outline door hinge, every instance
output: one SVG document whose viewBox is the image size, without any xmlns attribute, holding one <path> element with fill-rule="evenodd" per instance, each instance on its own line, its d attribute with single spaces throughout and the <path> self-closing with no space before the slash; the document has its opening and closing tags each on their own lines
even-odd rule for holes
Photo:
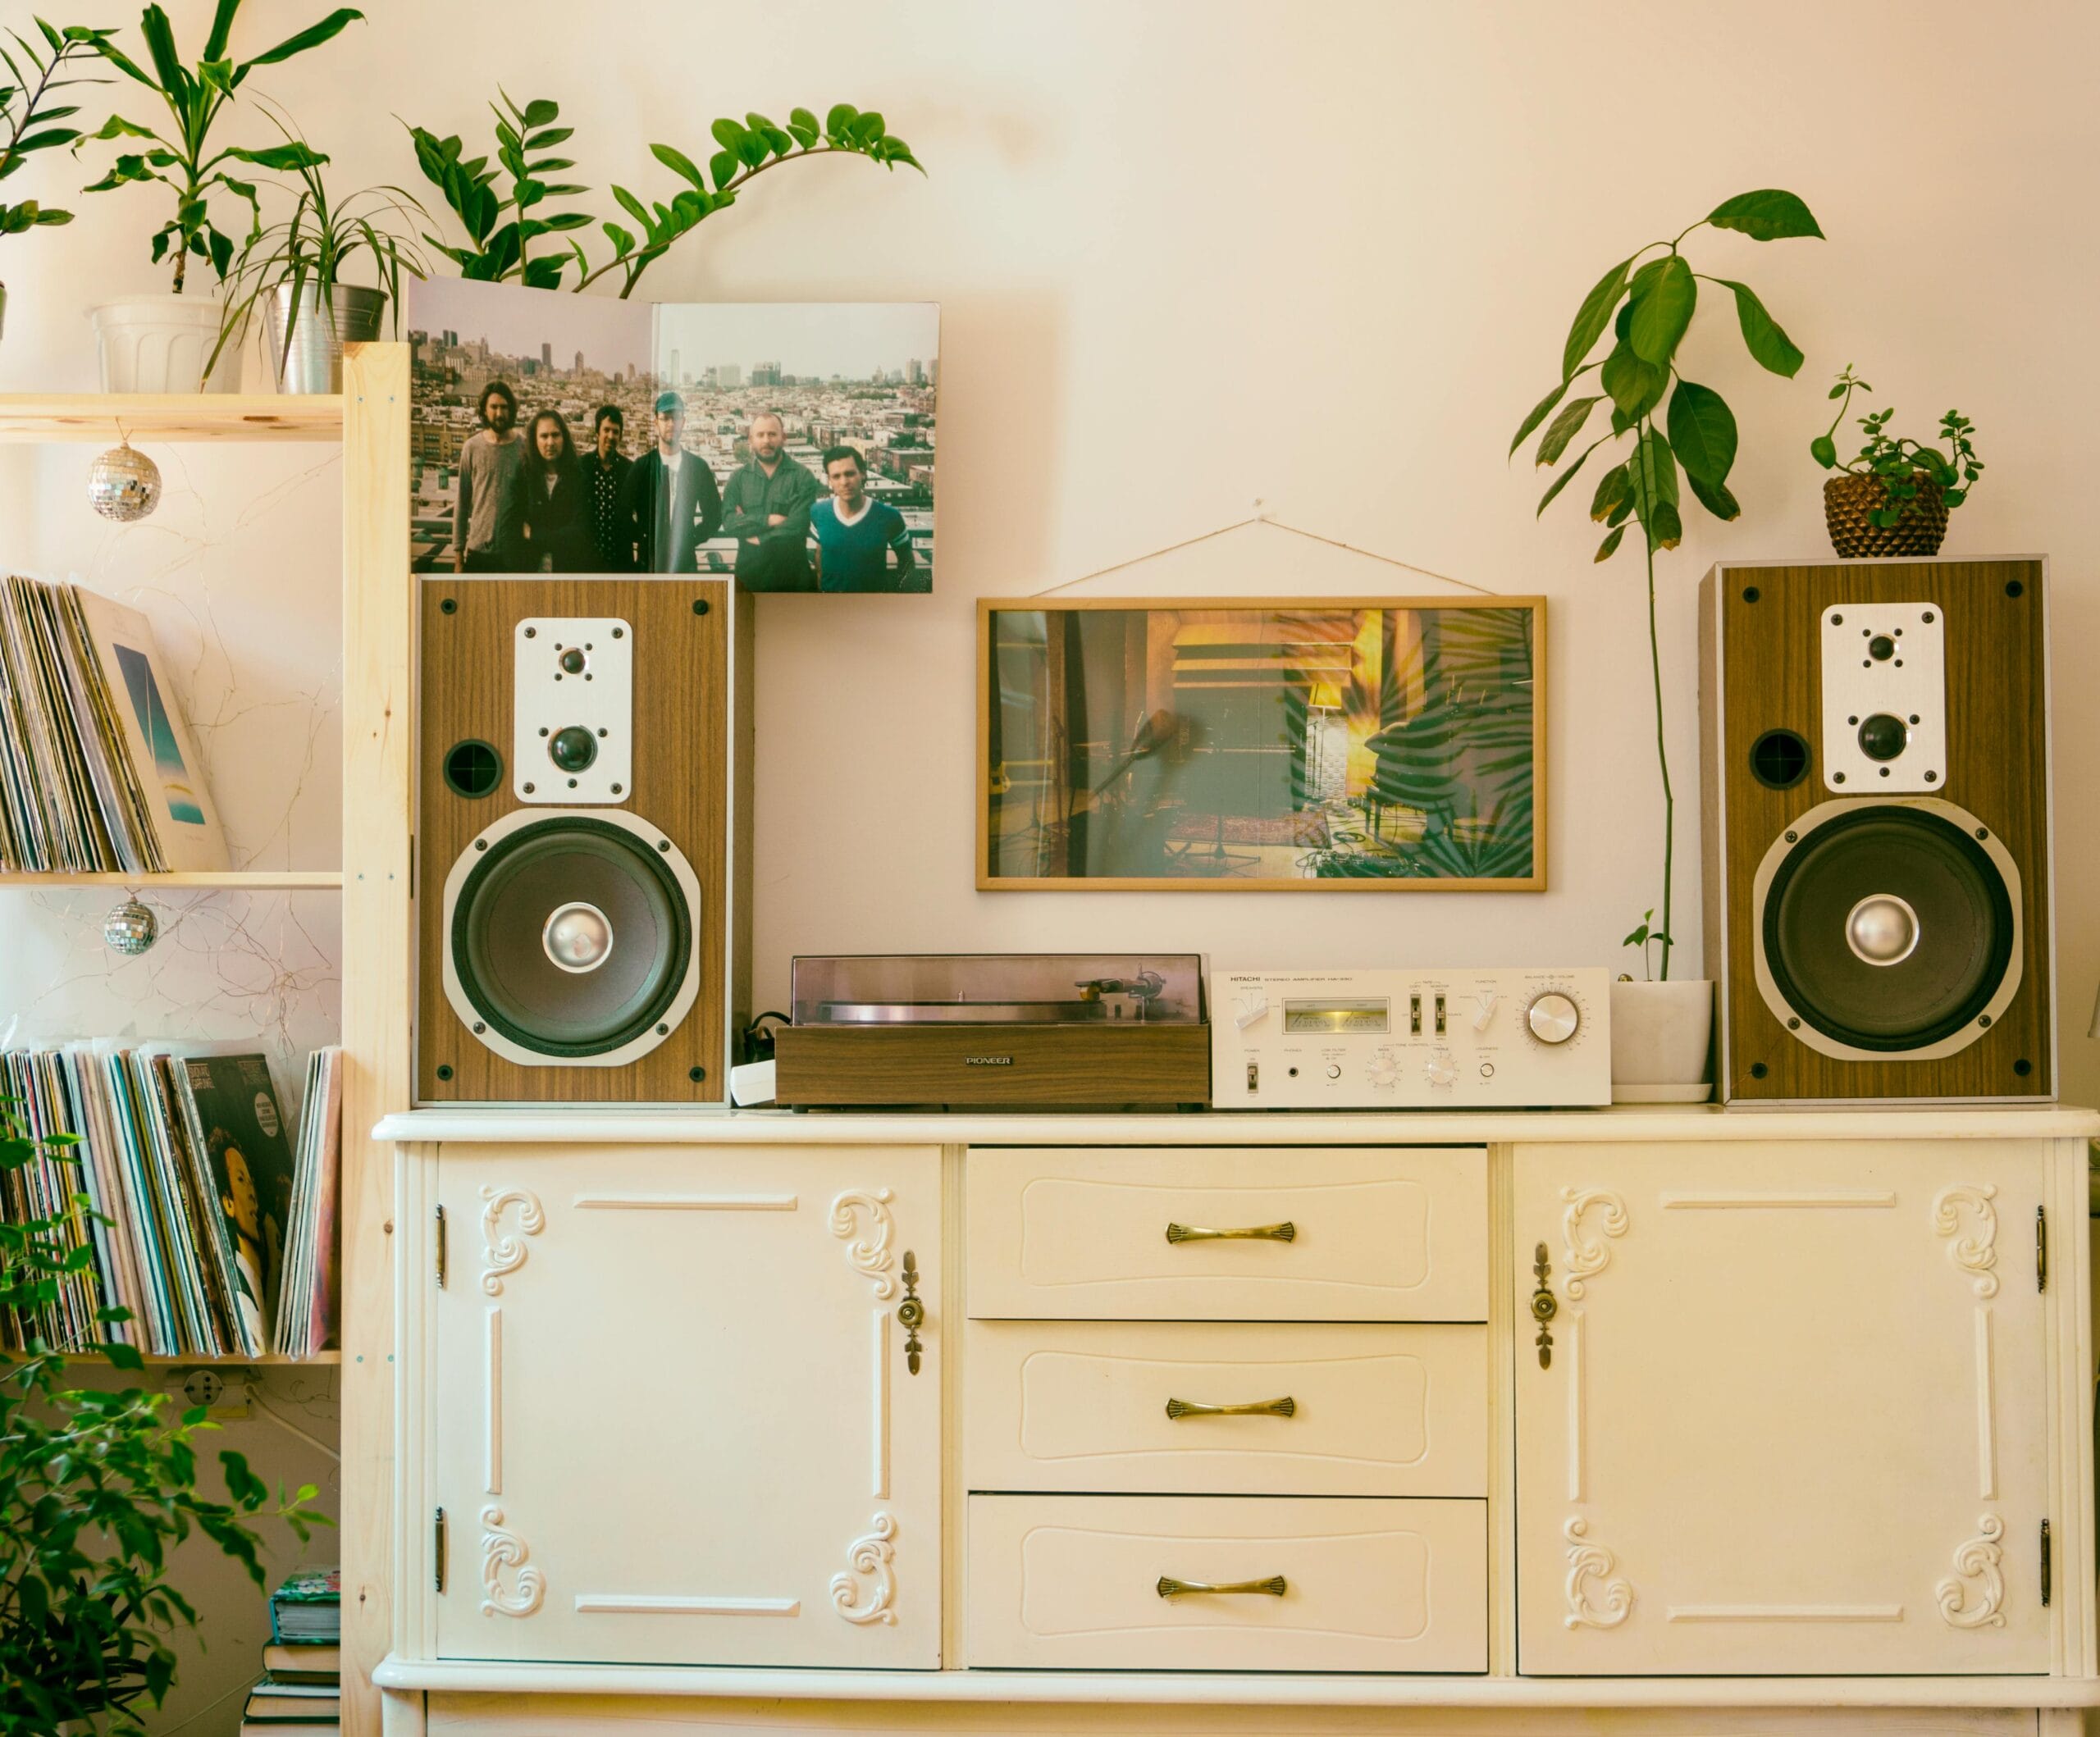
<svg viewBox="0 0 2100 1737">
<path fill-rule="evenodd" d="M 2046 1607 L 2050 1604 L 2052 1588 L 2052 1534 L 2050 1522 L 2045 1518 L 2040 1524 L 2039 1548 L 2041 1593 L 2041 1604 Z"/>
<path fill-rule="evenodd" d="M 2048 1273 L 2046 1208 L 2038 1206 L 2036 1215 L 2035 1235 L 2035 1254 L 2038 1292 L 2046 1292 Z"/>
<path fill-rule="evenodd" d="M 434 1213 L 435 1231 L 435 1271 L 436 1285 L 440 1288 L 445 1288 L 447 1272 L 447 1226 L 445 1208 L 441 1204 L 436 1206 Z"/>
<path fill-rule="evenodd" d="M 439 1506 L 434 1512 L 433 1562 L 433 1583 L 435 1591 L 441 1594 L 445 1589 L 447 1544 L 447 1531 L 445 1510 Z"/>
</svg>

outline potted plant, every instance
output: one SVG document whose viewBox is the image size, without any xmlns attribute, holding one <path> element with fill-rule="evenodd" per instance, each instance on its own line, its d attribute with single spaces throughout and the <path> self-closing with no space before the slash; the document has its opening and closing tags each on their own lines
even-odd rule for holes
<svg viewBox="0 0 2100 1737">
<path fill-rule="evenodd" d="M 74 1193 L 59 1215 L 0 1223 L 0 1312 L 22 1326 L 26 1350 L 0 1352 L 0 1732 L 41 1733 L 77 1729 L 144 1733 L 139 1703 L 158 1707 L 173 1680 L 176 1659 L 167 1637 L 196 1622 L 195 1612 L 170 1580 L 170 1551 L 195 1531 L 242 1565 L 259 1590 L 267 1584 L 250 1516 L 279 1517 L 303 1541 L 313 1525 L 332 1523 L 312 1509 L 313 1486 L 275 1501 L 238 1452 L 219 1454 L 230 1499 L 218 1502 L 199 1492 L 196 1436 L 213 1426 L 201 1407 L 171 1420 L 167 1395 L 135 1388 L 116 1392 L 69 1388 L 66 1357 L 45 1342 L 66 1287 L 79 1302 L 88 1279 L 87 1197 Z M 0 1172 L 21 1172 L 40 1158 L 67 1163 L 71 1137 L 30 1140 L 0 1100 Z M 121 1371 L 144 1368 L 139 1352 L 119 1342 L 90 1347 Z M 101 1324 L 126 1319 L 127 1311 L 105 1307 L 88 1311 Z"/>
<path fill-rule="evenodd" d="M 574 130 L 558 125 L 559 106 L 551 99 L 532 99 L 521 107 L 500 89 L 495 113 L 497 162 L 509 182 L 504 189 L 486 156 L 464 159 L 461 139 L 409 127 L 419 166 L 468 231 L 471 244 L 455 248 L 428 234 L 423 239 L 457 264 L 468 280 L 500 281 L 515 278 L 527 286 L 558 290 L 573 266 L 577 292 L 617 271 L 623 299 L 631 295 L 645 269 L 709 216 L 733 204 L 751 180 L 783 163 L 838 153 L 859 155 L 893 171 L 901 164 L 924 172 L 904 140 L 888 132 L 883 116 L 844 104 L 832 106 L 821 122 L 812 111 L 796 107 L 784 127 L 757 113 L 716 119 L 710 131 L 717 145 L 705 171 L 674 146 L 651 144 L 654 157 L 687 183 L 664 201 L 645 202 L 622 185 L 611 186 L 612 195 L 634 226 L 606 220 L 599 225 L 612 251 L 595 267 L 573 234 L 592 226 L 588 212 L 547 211 L 546 201 L 582 194 L 591 189 L 550 179 L 576 167 L 572 159 L 534 155 L 564 147 Z M 535 256 L 532 244 L 547 236 L 558 238 Z"/>
<path fill-rule="evenodd" d="M 144 140 L 146 149 L 119 154 L 107 175 L 85 190 L 101 193 L 135 183 L 160 183 L 175 195 L 175 212 L 152 236 L 152 257 L 156 264 L 172 264 L 169 294 L 121 297 L 93 308 L 104 391 L 235 391 L 240 385 L 238 365 L 221 367 L 207 380 L 206 362 L 217 344 L 224 311 L 208 290 L 199 294 L 187 274 L 193 257 L 209 266 L 215 285 L 231 266 L 236 244 L 214 217 L 214 201 L 222 210 L 227 195 L 247 203 L 249 236 L 261 226 L 257 189 L 228 166 L 242 164 L 285 172 L 310 166 L 313 153 L 297 142 L 258 150 L 234 147 L 213 151 L 211 134 L 226 106 L 256 66 L 281 62 L 332 39 L 362 13 L 343 7 L 247 62 L 230 59 L 227 45 L 242 0 L 218 0 L 210 31 L 195 65 L 184 65 L 167 13 L 158 3 L 147 6 L 139 21 L 152 70 L 143 68 L 104 35 L 94 46 L 116 69 L 160 97 L 171 121 L 165 134 L 113 114 L 93 139 Z"/>
<path fill-rule="evenodd" d="M 57 92 L 82 84 L 108 82 L 105 80 L 60 77 L 71 62 L 95 56 L 97 42 L 112 33 L 80 26 L 54 27 L 40 18 L 34 21 L 43 43 L 42 49 L 17 32 L 9 30 L 21 58 L 0 46 L 0 56 L 14 82 L 0 87 L 0 129 L 5 129 L 5 143 L 0 143 L 0 181 L 18 172 L 34 153 L 79 140 L 80 130 L 58 124 L 79 113 L 78 106 L 54 103 Z M 10 203 L 0 198 L 0 235 L 17 235 L 34 227 L 64 225 L 74 220 L 72 212 L 31 199 Z M 0 283 L 0 325 L 4 325 L 6 287 Z"/>
<path fill-rule="evenodd" d="M 1984 467 L 1973 448 L 1974 425 L 1956 409 L 1942 417 L 1938 437 L 1948 448 L 1945 457 L 1934 447 L 1887 433 L 1893 408 L 1867 414 L 1858 420 L 1866 439 L 1856 459 L 1840 464 L 1833 438 L 1856 392 L 1869 393 L 1874 390 L 1847 365 L 1828 394 L 1840 406 L 1828 430 L 1810 443 L 1811 454 L 1824 468 L 1840 472 L 1824 481 L 1825 520 L 1834 551 L 1839 557 L 1932 556 L 1941 548 L 1951 512 L 1963 504 Z"/>
<path fill-rule="evenodd" d="M 361 189 L 337 202 L 331 199 L 321 171 L 326 156 L 308 149 L 309 160 L 297 166 L 298 187 L 290 217 L 249 235 L 227 276 L 224 320 L 207 369 L 215 367 L 229 344 L 239 344 L 262 308 L 274 382 L 281 391 L 326 394 L 341 390 L 344 343 L 377 339 L 389 310 L 398 336 L 402 303 L 401 278 L 427 275 L 427 262 L 399 228 L 431 219 L 419 202 L 401 188 L 386 185 Z M 370 286 L 347 282 L 345 271 L 354 265 L 377 280 Z M 289 143 L 303 143 L 282 121 L 272 115 Z"/>
<path fill-rule="evenodd" d="M 1785 190 L 1764 189 L 1731 198 L 1670 240 L 1650 242 L 1610 268 L 1585 297 L 1564 345 L 1562 378 L 1522 421 L 1509 452 L 1546 423 L 1536 456 L 1538 466 L 1558 464 L 1600 406 L 1609 405 L 1609 427 L 1562 468 L 1538 504 L 1541 515 L 1600 446 L 1628 440 L 1624 457 L 1601 476 L 1591 499 L 1591 517 L 1608 528 L 1594 559 L 1602 563 L 1618 550 L 1628 522 L 1637 525 L 1646 567 L 1649 637 L 1657 759 L 1664 802 L 1661 923 L 1650 914 L 1627 943 L 1655 949 L 1659 965 L 1652 981 L 1615 983 L 1612 1006 L 1614 1099 L 1623 1101 L 1704 1101 L 1713 1001 L 1711 981 L 1672 983 L 1674 808 L 1664 723 L 1664 694 L 1655 613 L 1655 554 L 1678 546 L 1682 536 L 1681 479 L 1705 511 L 1725 522 L 1739 517 L 1741 508 L 1726 486 L 1738 446 L 1736 419 L 1719 393 L 1678 373 L 1676 353 L 1695 314 L 1701 280 L 1730 293 L 1746 348 L 1760 367 L 1791 379 L 1804 358 L 1747 285 L 1696 272 L 1681 249 L 1686 239 L 1703 226 L 1732 231 L 1760 242 L 1823 234 L 1804 202 Z M 1562 403 L 1573 386 L 1594 370 L 1598 391 Z M 1591 355 L 1608 331 L 1613 341 L 1601 358 Z"/>
</svg>

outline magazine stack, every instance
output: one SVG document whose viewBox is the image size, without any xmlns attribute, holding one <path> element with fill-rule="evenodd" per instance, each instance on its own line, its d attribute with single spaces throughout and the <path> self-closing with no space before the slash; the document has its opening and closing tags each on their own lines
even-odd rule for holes
<svg viewBox="0 0 2100 1737">
<path fill-rule="evenodd" d="M 331 1732 L 340 1728 L 340 1569 L 304 1570 L 289 1577 L 270 1598 L 272 1642 L 263 1652 L 266 1675 L 249 1689 L 240 1731 L 248 1737 L 322 1737 L 321 1726 Z"/>
<path fill-rule="evenodd" d="M 231 863 L 196 752 L 144 616 L 80 586 L 10 577 L 0 588 L 0 871 L 160 873 L 227 869 Z"/>
<path fill-rule="evenodd" d="M 40 1218 L 66 1219 L 71 1244 L 88 1255 L 37 1318 L 0 1320 L 7 1343 L 80 1349 L 110 1338 L 154 1356 L 256 1357 L 272 1352 L 304 1356 L 326 1347 L 333 1332 L 336 1261 L 334 1200 L 340 1096 L 340 1051 L 319 1051 L 308 1067 L 305 1117 L 294 1137 L 262 1055 L 202 1052 L 163 1044 L 125 1047 L 105 1042 L 0 1051 L 0 1095 L 17 1100 L 16 1114 L 40 1142 L 70 1133 L 78 1143 L 45 1149 L 25 1167 L 0 1174 L 0 1215 L 18 1223 Z M 104 1324 L 98 1310 L 126 1309 L 130 1319 Z"/>
</svg>

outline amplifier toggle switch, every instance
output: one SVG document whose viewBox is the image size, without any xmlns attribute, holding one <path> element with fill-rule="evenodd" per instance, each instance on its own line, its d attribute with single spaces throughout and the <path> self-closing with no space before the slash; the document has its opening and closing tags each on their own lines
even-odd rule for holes
<svg viewBox="0 0 2100 1737">
<path fill-rule="evenodd" d="M 1485 1031 L 1494 1019 L 1500 999 L 1495 992 L 1481 992 L 1476 996 L 1477 1010 L 1472 1022 L 1474 1030 Z"/>
</svg>

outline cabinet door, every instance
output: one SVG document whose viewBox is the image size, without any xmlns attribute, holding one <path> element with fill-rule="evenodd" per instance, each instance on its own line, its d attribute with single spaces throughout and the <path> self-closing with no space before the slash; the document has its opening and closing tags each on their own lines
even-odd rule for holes
<svg viewBox="0 0 2100 1737">
<path fill-rule="evenodd" d="M 2034 1255 L 2044 1149 L 2036 1142 L 1894 1141 L 1828 1144 L 1518 1147 L 1516 1158 L 1517 1310 L 1533 1323 L 1516 1348 L 1520 1670 L 1528 1674 L 2042 1672 L 2050 1666 L 2038 1528 L 2048 1512 L 2044 1320 Z"/>
<path fill-rule="evenodd" d="M 448 1272 L 434 1315 L 435 1484 L 447 1517 L 449 1571 L 436 1605 L 441 1657 L 929 1668 L 939 1665 L 940 1170 L 938 1149 L 459 1147 L 440 1153 L 437 1188 L 448 1225 Z M 898 1310 L 913 1292 L 926 1313 L 913 1356 Z"/>
</svg>

